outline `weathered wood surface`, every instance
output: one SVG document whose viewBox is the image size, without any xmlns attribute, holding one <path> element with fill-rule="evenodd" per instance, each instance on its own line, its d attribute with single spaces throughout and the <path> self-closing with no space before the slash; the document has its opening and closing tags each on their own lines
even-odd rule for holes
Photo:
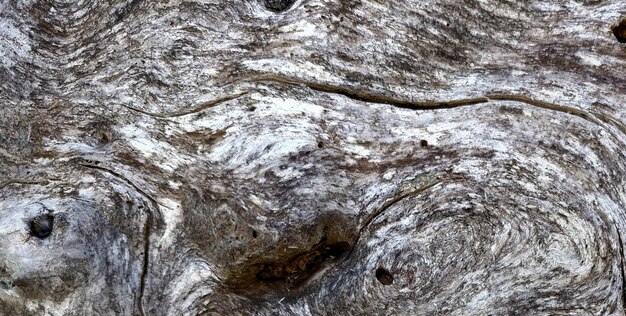
<svg viewBox="0 0 626 316">
<path fill-rule="evenodd" d="M 624 40 L 626 1 L 543 1 L 289 0 L 96 1 L 4 0 L 0 6 L 0 315 L 178 315 L 221 314 L 340 315 L 387 314 L 506 315 L 510 314 L 599 315 L 624 314 L 624 235 L 626 228 L 626 47 Z"/>
</svg>

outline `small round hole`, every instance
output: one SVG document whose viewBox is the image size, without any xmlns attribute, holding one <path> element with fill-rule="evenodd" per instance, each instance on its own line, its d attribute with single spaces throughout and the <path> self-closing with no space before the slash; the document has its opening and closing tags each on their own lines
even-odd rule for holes
<svg viewBox="0 0 626 316">
<path fill-rule="evenodd" d="M 53 230 L 54 218 L 51 214 L 43 214 L 36 217 L 30 220 L 29 225 L 30 235 L 37 238 L 42 239 L 49 237 Z"/>
<path fill-rule="evenodd" d="M 424 139 L 423 138 L 420 142 L 420 146 L 423 147 L 427 147 L 428 145 L 428 141 Z"/>
<path fill-rule="evenodd" d="M 254 112 L 257 108 L 254 106 L 249 107 L 248 109 L 250 112 Z"/>
<path fill-rule="evenodd" d="M 295 2 L 295 0 L 264 0 L 265 6 L 267 10 L 278 13 L 283 12 L 289 9 Z"/>
<path fill-rule="evenodd" d="M 256 230 L 253 230 L 252 233 L 253 238 L 257 238 L 258 236 L 258 234 Z"/>
<path fill-rule="evenodd" d="M 317 147 L 319 148 L 323 148 L 324 146 L 324 144 L 321 140 L 319 143 L 318 141 Z"/>
<path fill-rule="evenodd" d="M 379 282 L 384 285 L 389 285 L 393 283 L 394 279 L 392 275 L 387 269 L 381 267 L 376 270 L 376 271 L 375 275 Z"/>
</svg>

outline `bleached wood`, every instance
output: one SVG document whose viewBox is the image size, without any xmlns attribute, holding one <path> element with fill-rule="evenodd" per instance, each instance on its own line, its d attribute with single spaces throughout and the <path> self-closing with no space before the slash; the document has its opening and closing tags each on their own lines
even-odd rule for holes
<svg viewBox="0 0 626 316">
<path fill-rule="evenodd" d="M 278 11 L 292 1 L 272 0 L 268 7 L 262 0 L 118 1 L 7 0 L 0 4 L 0 315 L 492 315 L 531 314 L 568 315 L 624 315 L 624 231 L 626 227 L 626 45 L 618 41 L 615 30 L 626 13 L 624 1 L 536 1 L 298 0 L 282 13 Z M 29 232 L 31 219 L 46 212 L 55 218 L 51 236 L 41 239 Z"/>
</svg>

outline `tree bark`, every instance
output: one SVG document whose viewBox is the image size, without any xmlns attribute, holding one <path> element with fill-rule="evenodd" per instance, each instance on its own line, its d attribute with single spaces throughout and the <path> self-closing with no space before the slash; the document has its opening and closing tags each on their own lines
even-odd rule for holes
<svg viewBox="0 0 626 316">
<path fill-rule="evenodd" d="M 0 314 L 7 315 L 397 315 L 508 315 L 513 314 L 592 315 L 624 315 L 624 235 L 626 228 L 626 32 L 626 2 L 615 0 L 496 1 L 406 0 L 265 0 L 109 1 L 9 0 L 0 2 Z"/>
</svg>

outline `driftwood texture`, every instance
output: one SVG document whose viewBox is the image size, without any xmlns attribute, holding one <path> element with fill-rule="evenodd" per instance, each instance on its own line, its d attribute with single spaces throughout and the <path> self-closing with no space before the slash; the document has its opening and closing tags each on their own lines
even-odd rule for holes
<svg viewBox="0 0 626 316">
<path fill-rule="evenodd" d="M 0 314 L 5 315 L 505 315 L 624 315 L 624 236 L 626 232 L 626 43 L 626 3 L 622 0 L 429 0 L 165 0 L 4 0 L 0 6 Z"/>
</svg>

